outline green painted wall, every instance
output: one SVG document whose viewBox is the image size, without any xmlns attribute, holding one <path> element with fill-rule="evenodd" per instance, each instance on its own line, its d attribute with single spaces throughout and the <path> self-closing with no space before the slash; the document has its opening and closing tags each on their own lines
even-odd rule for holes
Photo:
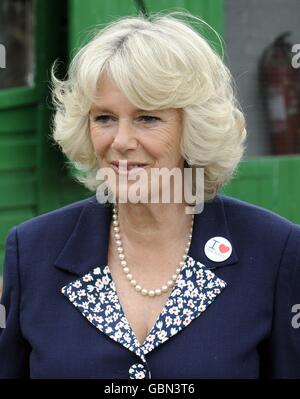
<svg viewBox="0 0 300 399">
<path fill-rule="evenodd" d="M 63 158 L 59 151 L 51 144 L 49 136 L 50 132 L 51 104 L 49 93 L 49 68 L 55 58 L 63 56 L 67 51 L 67 44 L 64 18 L 67 12 L 67 1 L 59 0 L 35 0 L 34 5 L 34 14 L 35 18 L 34 29 L 35 55 L 34 78 L 33 85 L 0 90 L 0 274 L 1 274 L 4 255 L 4 246 L 8 230 L 15 225 L 23 221 L 60 206 L 64 201 L 70 199 L 59 190 L 64 184 L 64 177 L 69 183 L 69 187 L 74 187 L 73 192 L 77 189 L 78 185 L 72 182 L 68 172 L 63 165 Z"/>
<path fill-rule="evenodd" d="M 225 194 L 244 200 L 271 210 L 297 223 L 300 223 L 300 212 L 299 208 L 300 200 L 300 187 L 299 183 L 300 163 L 300 156 L 267 156 L 243 160 L 240 164 L 236 174 L 226 187 L 221 191 Z"/>
</svg>

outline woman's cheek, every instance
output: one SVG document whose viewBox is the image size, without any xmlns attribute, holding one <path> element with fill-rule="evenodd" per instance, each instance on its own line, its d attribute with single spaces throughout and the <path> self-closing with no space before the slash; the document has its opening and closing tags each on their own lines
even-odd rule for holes
<svg viewBox="0 0 300 399">
<path fill-rule="evenodd" d="M 99 140 L 99 141 L 95 149 L 97 153 L 98 154 L 99 154 L 102 159 L 110 149 L 110 145 L 108 141 L 106 140 Z"/>
<path fill-rule="evenodd" d="M 112 140 L 112 138 L 108 135 L 102 134 L 101 132 L 94 130 L 91 131 L 91 136 L 94 148 L 97 153 L 101 156 L 103 156 L 110 147 Z"/>
</svg>

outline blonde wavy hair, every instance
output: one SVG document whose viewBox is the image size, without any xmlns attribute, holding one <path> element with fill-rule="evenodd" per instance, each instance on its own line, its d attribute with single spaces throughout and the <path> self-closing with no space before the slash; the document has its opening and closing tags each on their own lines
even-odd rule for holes
<svg viewBox="0 0 300 399">
<path fill-rule="evenodd" d="M 92 191 L 96 191 L 101 182 L 95 178 L 99 167 L 90 136 L 89 127 L 89 113 L 91 105 L 95 98 L 97 83 L 103 71 L 106 71 L 118 87 L 136 107 L 147 110 L 171 108 L 183 108 L 182 138 L 180 147 L 182 156 L 190 167 L 204 167 L 204 200 L 212 199 L 221 187 L 230 180 L 245 150 L 244 142 L 246 137 L 245 120 L 234 92 L 234 83 L 230 72 L 223 61 L 224 55 L 220 56 L 216 50 L 199 32 L 201 27 L 210 27 L 221 41 L 216 32 L 204 21 L 186 11 L 174 11 L 166 14 L 152 13 L 147 17 L 143 15 L 122 17 L 97 30 L 90 40 L 76 53 L 70 64 L 67 79 L 61 81 L 55 76 L 56 60 L 51 68 L 52 96 L 55 109 L 52 125 L 54 143 L 59 146 L 75 169 L 74 177 Z M 197 23 L 197 29 L 187 22 L 188 17 Z"/>
</svg>

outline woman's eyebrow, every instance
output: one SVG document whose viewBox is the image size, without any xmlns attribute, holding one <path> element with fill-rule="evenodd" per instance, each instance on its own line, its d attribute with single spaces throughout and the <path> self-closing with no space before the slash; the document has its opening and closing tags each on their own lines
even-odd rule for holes
<svg viewBox="0 0 300 399">
<path fill-rule="evenodd" d="M 91 108 L 91 112 L 102 112 L 113 113 L 115 112 L 107 107 L 96 106 Z M 138 109 L 134 109 L 133 112 L 134 113 L 145 112 L 143 113 L 155 112 L 155 110 L 147 110 L 136 108 Z"/>
</svg>

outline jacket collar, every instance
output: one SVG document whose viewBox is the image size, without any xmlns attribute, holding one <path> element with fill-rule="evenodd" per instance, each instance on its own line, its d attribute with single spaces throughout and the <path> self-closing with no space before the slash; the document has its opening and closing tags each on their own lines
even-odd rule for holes
<svg viewBox="0 0 300 399">
<path fill-rule="evenodd" d="M 112 207 L 108 204 L 101 204 L 97 201 L 96 194 L 88 199 L 79 216 L 76 224 L 69 238 L 54 262 L 54 266 L 58 268 L 72 273 L 81 276 L 87 273 L 93 268 L 97 266 L 105 266 L 108 262 L 108 253 L 109 235 L 112 212 Z M 223 195 L 217 195 L 212 201 L 205 202 L 203 211 L 199 214 L 195 214 L 194 221 L 193 235 L 189 254 L 192 258 L 201 262 L 210 269 L 227 266 L 237 263 L 238 259 L 235 246 L 230 233 L 224 206 Z M 232 245 L 232 252 L 229 258 L 221 262 L 215 262 L 206 256 L 204 250 L 205 245 L 208 240 L 217 236 L 225 237 Z"/>
<path fill-rule="evenodd" d="M 146 364 L 146 355 L 188 326 L 193 320 L 199 317 L 222 292 L 227 283 L 199 262 L 188 256 L 162 310 L 143 343 L 139 342 L 127 319 L 119 300 L 115 285 L 108 266 L 94 268 L 82 277 L 70 282 L 60 290 L 88 321 L 100 331 L 138 356 Z M 134 374 L 133 378 L 140 378 Z"/>
</svg>

